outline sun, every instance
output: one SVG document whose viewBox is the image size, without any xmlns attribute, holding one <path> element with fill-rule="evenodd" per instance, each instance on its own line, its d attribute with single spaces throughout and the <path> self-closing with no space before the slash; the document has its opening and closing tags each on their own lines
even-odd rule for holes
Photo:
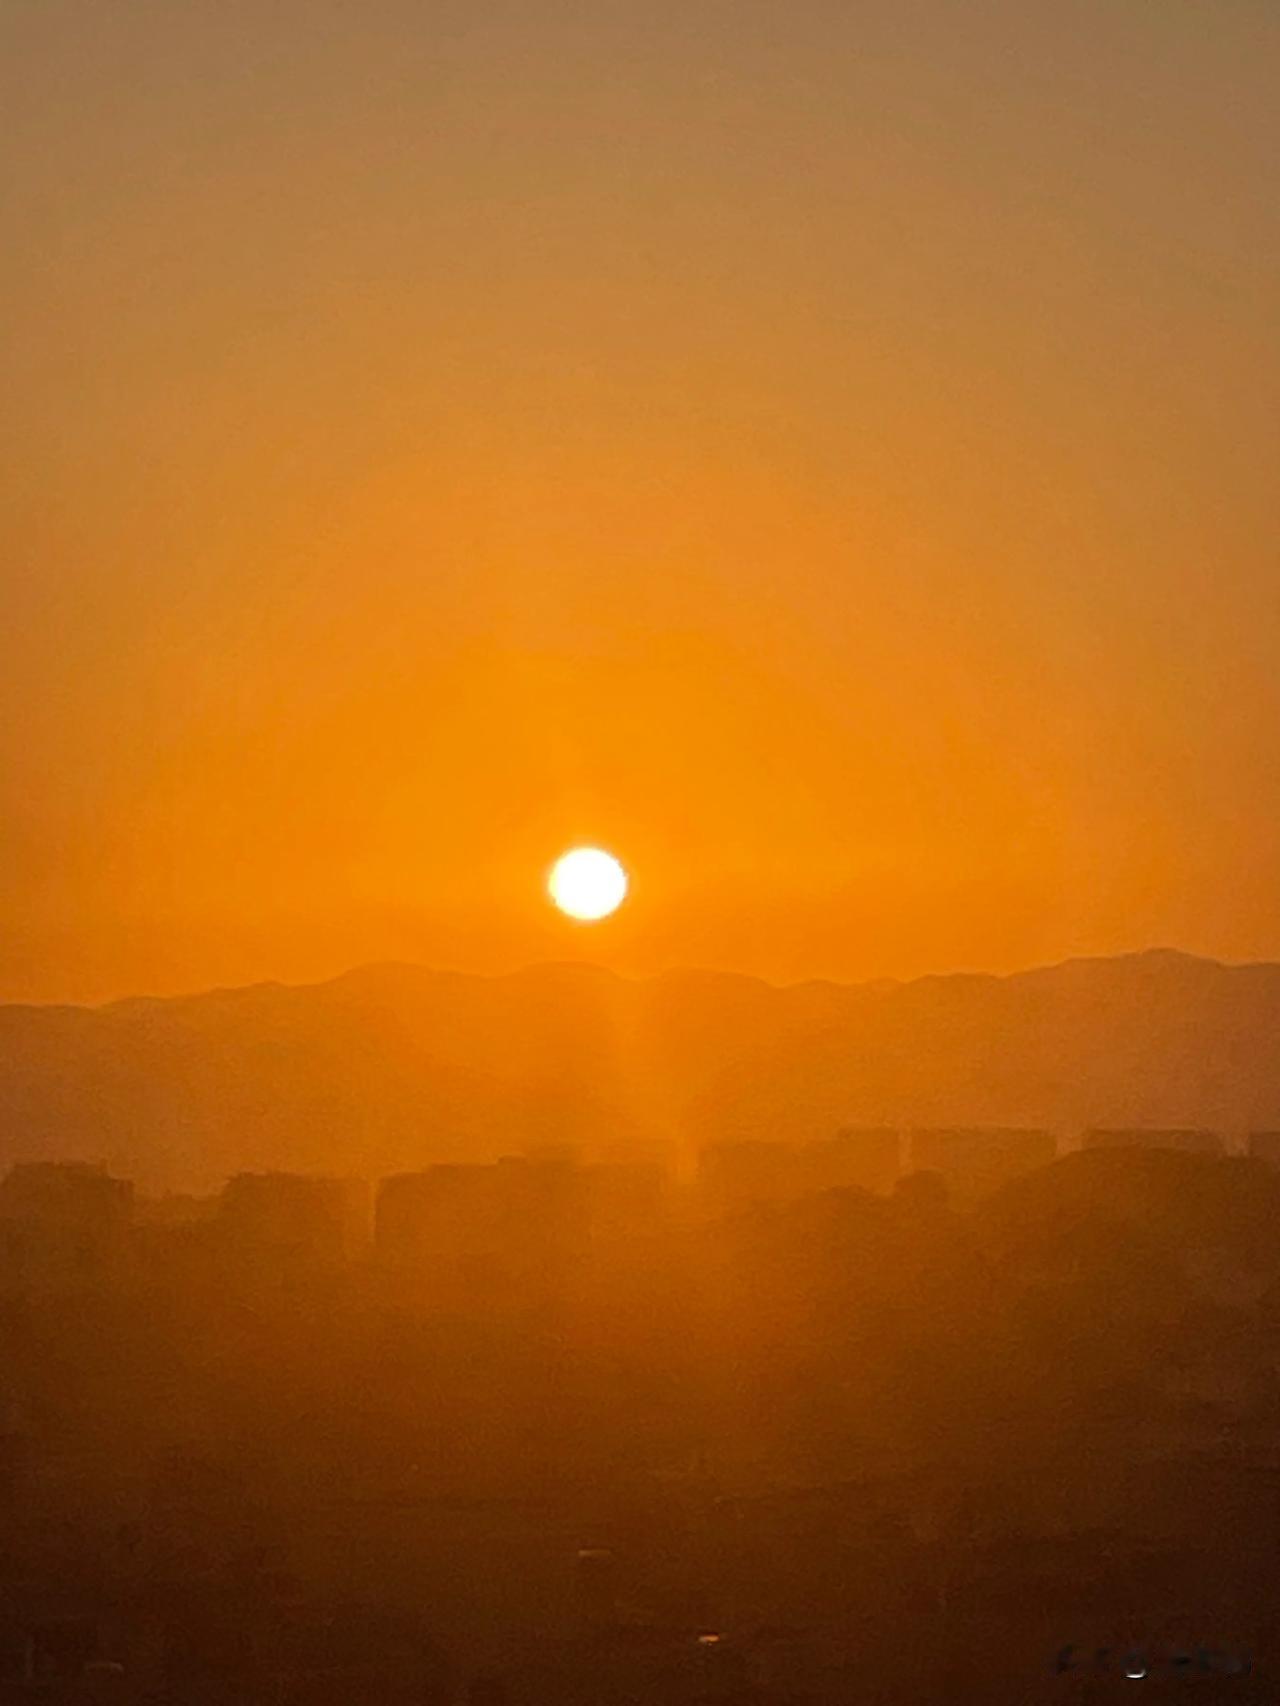
<svg viewBox="0 0 1280 1706">
<path fill-rule="evenodd" d="M 563 913 L 580 922 L 596 922 L 614 913 L 625 898 L 628 888 L 628 876 L 622 865 L 612 854 L 596 847 L 578 847 L 565 853 L 556 861 L 549 874 L 547 886 L 552 901 Z"/>
</svg>

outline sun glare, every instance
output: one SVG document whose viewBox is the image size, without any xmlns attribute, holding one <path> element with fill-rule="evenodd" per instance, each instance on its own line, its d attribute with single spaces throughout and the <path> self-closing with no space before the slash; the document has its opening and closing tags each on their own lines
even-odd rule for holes
<svg viewBox="0 0 1280 1706">
<path fill-rule="evenodd" d="M 548 890 L 554 904 L 569 917 L 582 922 L 596 922 L 614 913 L 625 898 L 628 887 L 627 874 L 618 860 L 606 851 L 591 847 L 579 847 L 563 854 L 552 867 L 548 880 Z"/>
</svg>

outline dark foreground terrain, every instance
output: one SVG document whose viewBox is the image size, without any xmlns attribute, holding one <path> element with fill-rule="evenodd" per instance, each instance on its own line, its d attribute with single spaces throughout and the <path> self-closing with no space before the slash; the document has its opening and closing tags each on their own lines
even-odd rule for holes
<svg viewBox="0 0 1280 1706">
<path fill-rule="evenodd" d="M 984 1195 L 950 1195 L 939 1175 L 910 1174 L 885 1194 L 829 1188 L 730 1205 L 706 1181 L 677 1189 L 652 1168 L 598 1170 L 555 1159 L 433 1175 L 383 1195 L 369 1240 L 316 1215 L 304 1181 L 230 1186 L 219 1203 L 137 1201 L 101 1173 L 20 1168 L 0 1191 L 0 1699 L 242 1706 L 344 1703 L 793 1703 L 1102 1700 L 1139 1686 L 1164 1698 L 1258 1702 L 1280 1698 L 1280 1178 L 1262 1160 L 1116 1148 L 1070 1154 Z"/>
</svg>

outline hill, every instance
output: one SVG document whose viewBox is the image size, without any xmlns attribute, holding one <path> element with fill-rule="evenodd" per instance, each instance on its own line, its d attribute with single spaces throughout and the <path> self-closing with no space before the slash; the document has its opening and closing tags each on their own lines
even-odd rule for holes
<svg viewBox="0 0 1280 1706">
<path fill-rule="evenodd" d="M 441 1159 L 488 1158 L 535 1142 L 572 1141 L 592 1149 L 653 1140 L 691 1148 L 722 1137 L 819 1137 L 842 1123 L 1048 1125 L 1065 1133 L 1093 1124 L 1209 1125 L 1229 1132 L 1280 1123 L 1280 965 L 1226 965 L 1164 950 L 1110 959 L 1081 960 L 1006 977 L 960 975 L 854 986 L 812 983 L 780 988 L 734 975 L 686 971 L 634 982 L 586 965 L 551 965 L 491 979 L 401 965 L 368 966 L 317 986 L 262 985 L 170 999 L 132 999 L 97 1008 L 0 1006 L 0 1163 L 39 1157 L 99 1159 L 153 1187 L 205 1189 L 240 1167 L 279 1167 L 378 1174 Z"/>
</svg>

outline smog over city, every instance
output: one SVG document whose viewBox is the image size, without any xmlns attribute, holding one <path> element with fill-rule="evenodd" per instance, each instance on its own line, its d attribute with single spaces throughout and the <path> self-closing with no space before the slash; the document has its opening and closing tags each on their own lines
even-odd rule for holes
<svg viewBox="0 0 1280 1706">
<path fill-rule="evenodd" d="M 1268 0 L 682 0 L 5 0 L 0 6 L 0 431 L 0 1706 L 1104 1706 L 1116 1696 L 1280 1706 L 1280 14 Z"/>
</svg>

